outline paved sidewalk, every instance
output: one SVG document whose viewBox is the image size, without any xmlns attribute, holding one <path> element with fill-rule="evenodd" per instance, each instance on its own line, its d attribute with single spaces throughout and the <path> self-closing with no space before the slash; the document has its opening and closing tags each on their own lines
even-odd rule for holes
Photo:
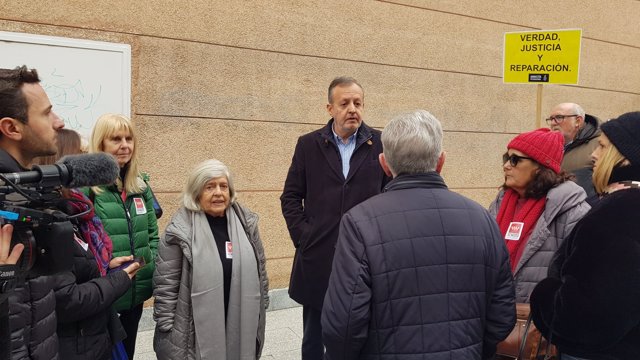
<svg viewBox="0 0 640 360">
<path fill-rule="evenodd" d="M 297 307 L 268 311 L 266 317 L 265 345 L 264 346 L 261 359 L 270 360 L 287 360 L 300 359 L 301 355 L 300 351 L 302 335 L 302 307 Z M 152 308 L 145 308 L 143 312 L 143 316 L 140 323 L 136 346 L 135 360 L 155 360 L 156 358 L 153 348 L 153 343 L 154 323 L 152 319 Z"/>
</svg>

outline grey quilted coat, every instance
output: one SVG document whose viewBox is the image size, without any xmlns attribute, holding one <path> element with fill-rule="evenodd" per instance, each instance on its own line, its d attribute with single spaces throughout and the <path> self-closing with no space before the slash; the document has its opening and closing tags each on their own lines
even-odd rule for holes
<svg viewBox="0 0 640 360">
<path fill-rule="evenodd" d="M 516 303 L 528 303 L 530 295 L 537 283 L 547 277 L 548 268 L 555 253 L 562 243 L 569 235 L 578 221 L 590 210 L 590 206 L 586 203 L 586 193 L 580 186 L 571 181 L 567 181 L 549 190 L 547 194 L 547 200 L 544 211 L 535 226 L 528 240 L 514 273 L 516 296 Z M 505 192 L 501 190 L 490 206 L 489 211 L 495 219 Z"/>
<path fill-rule="evenodd" d="M 154 277 L 154 293 L 155 299 L 154 312 L 154 318 L 157 323 L 154 338 L 154 348 L 158 359 L 196 359 L 195 338 L 195 332 L 191 300 L 192 268 L 190 209 L 181 208 L 173 217 L 166 229 L 165 235 L 160 239 L 159 251 L 156 261 L 156 267 Z M 261 309 L 256 340 L 256 355 L 259 359 L 264 342 L 265 311 L 268 306 L 268 280 L 266 274 L 266 263 L 264 251 L 258 230 L 258 215 L 234 201 L 231 206 L 235 211 L 241 222 L 249 240 L 255 252 L 261 286 Z M 176 264 L 181 264 L 181 271 L 175 271 Z M 210 311 L 216 311 L 213 307 Z"/>
</svg>

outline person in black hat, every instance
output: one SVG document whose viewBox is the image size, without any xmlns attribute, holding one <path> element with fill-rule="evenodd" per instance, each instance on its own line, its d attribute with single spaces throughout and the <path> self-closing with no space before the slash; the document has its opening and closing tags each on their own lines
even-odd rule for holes
<svg viewBox="0 0 640 360">
<path fill-rule="evenodd" d="M 601 199 L 575 227 L 573 232 L 558 251 L 549 271 L 549 277 L 538 284 L 531 295 L 531 307 L 534 323 L 551 342 L 558 346 L 562 355 L 561 359 L 640 359 L 640 112 L 630 112 L 602 124 L 598 145 L 591 155 L 594 163 L 593 183 Z"/>
</svg>

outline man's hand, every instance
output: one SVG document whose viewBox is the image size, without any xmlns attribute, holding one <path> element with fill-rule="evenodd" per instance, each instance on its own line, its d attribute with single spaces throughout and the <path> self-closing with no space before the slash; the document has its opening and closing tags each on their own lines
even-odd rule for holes
<svg viewBox="0 0 640 360">
<path fill-rule="evenodd" d="M 24 244 L 16 244 L 11 250 L 11 241 L 13 230 L 13 225 L 9 224 L 5 224 L 0 229 L 0 265 L 15 265 L 18 261 L 24 249 Z"/>
</svg>

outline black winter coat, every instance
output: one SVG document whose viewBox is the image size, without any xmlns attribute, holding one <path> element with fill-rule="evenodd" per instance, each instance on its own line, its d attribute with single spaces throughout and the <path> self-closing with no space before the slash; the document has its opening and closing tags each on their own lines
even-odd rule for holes
<svg viewBox="0 0 640 360">
<path fill-rule="evenodd" d="M 436 172 L 399 176 L 387 185 L 385 192 L 356 206 L 343 217 L 330 279 L 321 318 L 327 360 L 346 359 L 390 360 L 417 359 L 470 360 L 492 358 L 497 344 L 509 334 L 515 323 L 515 295 L 507 250 L 495 220 L 480 205 L 449 190 Z"/>
<path fill-rule="evenodd" d="M 17 287 L 9 297 L 9 305 L 10 313 L 9 322 L 11 330 L 11 360 L 44 359 L 58 360 L 58 339 L 56 332 L 55 296 L 53 291 L 54 281 L 52 276 L 40 276 L 25 282 Z"/>
<path fill-rule="evenodd" d="M 55 296 L 53 290 L 55 279 L 51 276 L 39 276 L 19 284 L 9 296 L 9 325 L 11 333 L 11 360 L 33 359 L 44 360 L 53 360 L 58 359 L 58 340 L 56 332 Z M 14 158 L 0 148 L 0 173 L 25 171 Z"/>
<path fill-rule="evenodd" d="M 378 157 L 382 151 L 381 132 L 371 128 L 362 123 L 357 133 L 355 150 L 350 160 L 350 169 L 346 180 L 342 172 L 341 157 L 332 132 L 333 118 L 326 126 L 318 130 L 302 136 L 298 140 L 281 198 L 282 211 L 293 243 L 296 248 L 289 289 L 290 297 L 297 302 L 320 310 L 328 282 L 340 220 L 343 214 L 357 204 L 380 192 L 388 180 L 379 164 Z"/>
<path fill-rule="evenodd" d="M 83 248 L 77 241 L 74 248 L 74 265 L 72 271 L 62 273 L 55 275 L 57 281 L 55 291 L 57 305 L 56 309 L 58 321 L 57 329 L 59 341 L 59 350 L 61 359 L 68 360 L 78 359 L 107 360 L 111 358 L 111 351 L 115 342 L 122 339 L 112 339 L 109 330 L 110 325 L 118 327 L 119 321 L 112 307 L 113 303 L 129 289 L 131 281 L 125 271 L 121 270 L 109 273 L 102 278 L 92 251 Z"/>
<path fill-rule="evenodd" d="M 544 279 L 535 287 L 530 300 L 533 319 L 537 327 L 558 346 L 561 352 L 590 359 L 640 359 L 640 189 L 617 190 L 601 199 L 576 226 L 556 255 L 557 259 L 549 270 L 550 276 L 561 276 Z"/>
</svg>

